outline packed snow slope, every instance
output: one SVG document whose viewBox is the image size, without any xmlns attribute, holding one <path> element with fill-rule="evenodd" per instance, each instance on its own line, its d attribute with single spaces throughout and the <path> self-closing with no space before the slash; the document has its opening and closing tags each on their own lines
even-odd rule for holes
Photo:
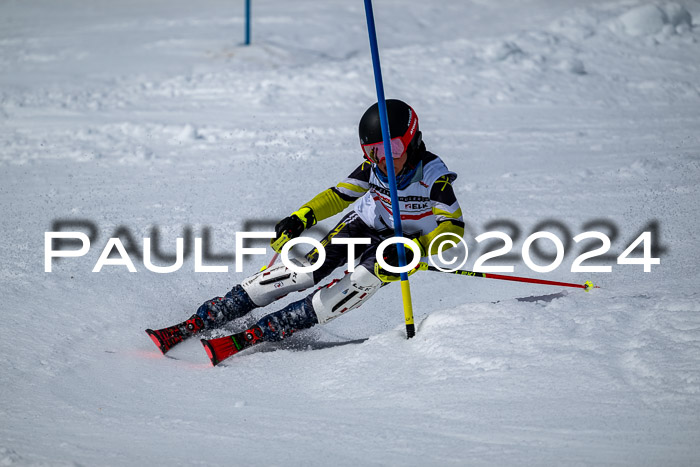
<svg viewBox="0 0 700 467">
<path fill-rule="evenodd" d="M 184 342 L 164 358 L 142 330 L 174 324 L 190 316 L 202 301 L 221 295 L 269 260 L 270 254 L 245 261 L 240 273 L 231 258 L 206 264 L 230 267 L 228 273 L 195 273 L 192 250 L 177 273 L 157 274 L 146 270 L 141 255 L 144 237 L 160 236 L 160 251 L 174 255 L 176 238 L 208 237 L 212 254 L 234 255 L 236 233 L 253 225 L 261 231 L 349 173 L 362 160 L 355 127 L 364 110 L 376 100 L 362 1 L 253 1 L 253 45 L 243 47 L 243 2 L 7 0 L 0 3 L 0 313 L 0 465 L 698 465 L 700 461 L 700 241 L 700 80 L 700 4 L 696 1 L 461 1 L 376 0 L 375 9 L 387 96 L 407 100 L 417 111 L 426 144 L 460 175 L 454 185 L 467 222 L 468 270 L 486 249 L 473 238 L 494 229 L 514 237 L 513 257 L 487 265 L 514 265 L 516 275 L 579 283 L 590 279 L 602 287 L 590 292 L 422 272 L 410 278 L 418 330 L 415 339 L 405 340 L 399 287 L 386 287 L 367 305 L 323 327 L 298 333 L 280 345 L 264 345 L 212 369 L 199 341 Z M 53 260 L 51 273 L 44 271 L 44 234 L 59 220 L 84 223 L 65 228 L 94 234 L 90 250 L 84 257 Z M 526 237 L 535 230 L 551 231 L 569 246 L 562 264 L 550 273 L 537 273 L 525 265 L 519 252 Z M 571 239 L 588 230 L 601 230 L 613 240 L 603 264 L 613 272 L 573 273 L 570 266 L 585 249 Z M 616 264 L 616 257 L 644 230 L 652 230 L 658 266 Z M 91 272 L 109 238 L 121 237 L 138 272 L 112 265 Z M 219 333 L 235 331 L 302 294 L 297 294 L 228 326 Z M 321 229 L 331 229 L 338 217 L 322 222 Z"/>
</svg>

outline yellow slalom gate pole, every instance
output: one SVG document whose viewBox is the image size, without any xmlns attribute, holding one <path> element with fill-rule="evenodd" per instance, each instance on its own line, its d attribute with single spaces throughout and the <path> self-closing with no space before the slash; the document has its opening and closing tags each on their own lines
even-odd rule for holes
<svg viewBox="0 0 700 467">
<path fill-rule="evenodd" d="M 407 338 L 412 338 L 415 334 L 415 327 L 413 313 L 412 302 L 410 290 L 410 284 L 408 279 L 404 280 L 403 279 L 400 281 L 404 310 L 405 322 L 406 326 Z"/>
</svg>

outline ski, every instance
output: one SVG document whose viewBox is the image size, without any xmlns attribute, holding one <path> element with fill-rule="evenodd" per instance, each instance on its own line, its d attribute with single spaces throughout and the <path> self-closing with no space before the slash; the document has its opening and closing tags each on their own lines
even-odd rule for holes
<svg viewBox="0 0 700 467">
<path fill-rule="evenodd" d="M 194 315 L 187 320 L 176 325 L 156 330 L 150 329 L 145 330 L 156 346 L 160 349 L 163 354 L 166 354 L 172 347 L 195 334 L 202 329 L 204 324 L 201 317 Z"/>
<path fill-rule="evenodd" d="M 222 337 L 211 339 L 200 339 L 210 359 L 213 366 L 215 366 L 222 361 L 256 344 L 263 342 L 263 332 L 260 326 L 256 325 L 248 329 L 241 332 Z"/>
</svg>

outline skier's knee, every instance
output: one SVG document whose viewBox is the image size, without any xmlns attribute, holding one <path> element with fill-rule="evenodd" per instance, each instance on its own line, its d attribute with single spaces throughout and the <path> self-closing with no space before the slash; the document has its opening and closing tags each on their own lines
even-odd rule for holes
<svg viewBox="0 0 700 467">
<path fill-rule="evenodd" d="M 279 264 L 264 271 L 260 272 L 243 282 L 242 286 L 245 291 L 253 302 L 258 306 L 262 307 L 267 305 L 291 292 L 300 291 L 314 285 L 313 273 L 309 272 L 295 272 L 288 268 L 283 264 Z M 290 259 L 294 264 L 301 267 L 310 265 L 305 262 L 301 262 L 295 259 Z"/>
<path fill-rule="evenodd" d="M 320 324 L 323 324 L 352 309 L 359 307 L 373 295 L 382 286 L 382 281 L 363 266 L 358 266 L 354 272 L 346 275 L 339 281 L 322 288 L 313 295 L 312 302 L 313 309 Z"/>
</svg>

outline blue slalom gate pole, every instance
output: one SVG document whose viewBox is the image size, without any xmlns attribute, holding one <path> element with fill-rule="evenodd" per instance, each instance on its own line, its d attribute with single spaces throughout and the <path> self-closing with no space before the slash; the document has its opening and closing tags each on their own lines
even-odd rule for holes
<svg viewBox="0 0 700 467">
<path fill-rule="evenodd" d="M 245 0 L 245 36 L 244 45 L 250 45 L 251 15 L 251 0 Z"/>
<path fill-rule="evenodd" d="M 391 142 L 381 70 L 376 32 L 372 5 L 371 0 L 364 0 L 372 61 L 373 65 L 382 135 L 386 158 L 387 175 L 389 181 L 395 237 L 403 237 L 399 203 L 395 177 L 395 171 L 391 146 Z M 408 276 L 407 272 L 402 272 L 400 276 L 407 336 L 408 339 L 415 335 L 415 328 Z M 400 268 L 406 266 L 406 257 L 403 243 L 397 243 Z"/>
</svg>

